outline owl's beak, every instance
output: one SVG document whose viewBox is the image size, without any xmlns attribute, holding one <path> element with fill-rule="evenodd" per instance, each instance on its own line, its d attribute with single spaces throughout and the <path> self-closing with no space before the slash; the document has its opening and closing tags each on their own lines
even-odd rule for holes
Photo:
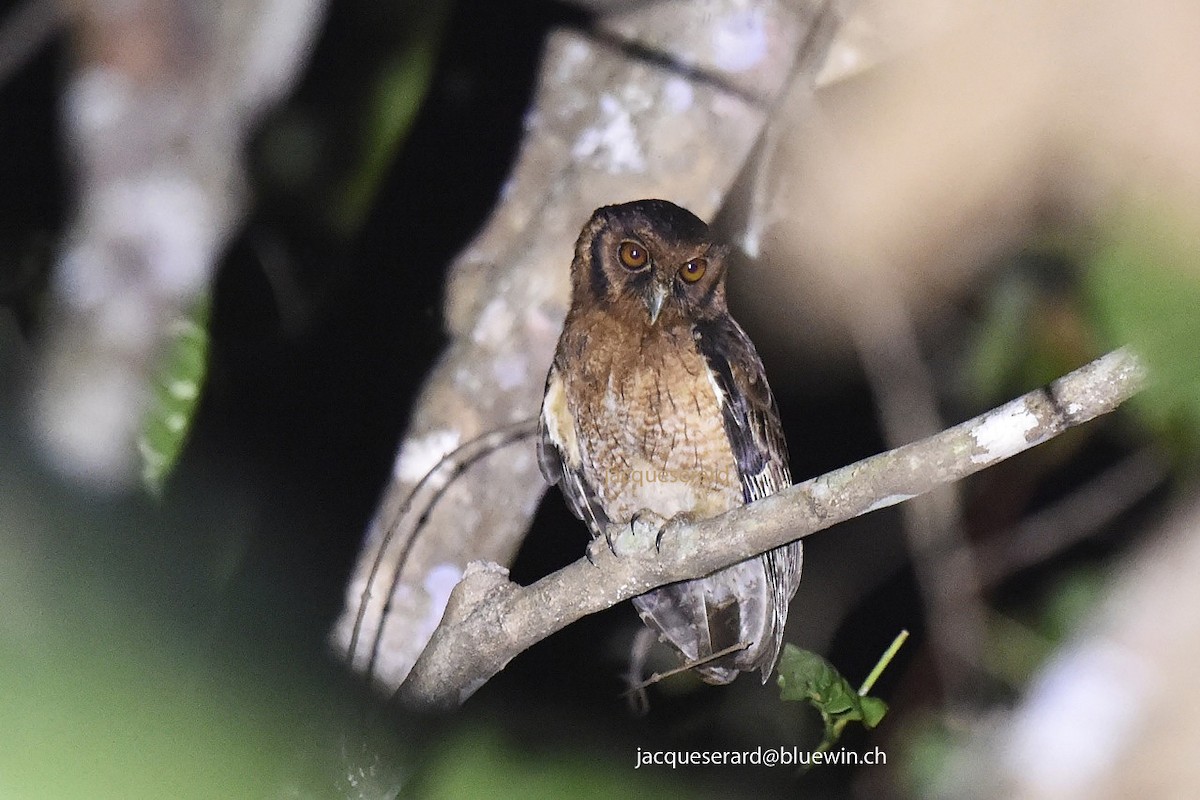
<svg viewBox="0 0 1200 800">
<path fill-rule="evenodd" d="M 651 325 L 656 324 L 669 293 L 669 287 L 659 282 L 655 282 L 650 285 L 649 291 L 645 298 L 646 305 L 649 313 L 650 321 Z"/>
</svg>

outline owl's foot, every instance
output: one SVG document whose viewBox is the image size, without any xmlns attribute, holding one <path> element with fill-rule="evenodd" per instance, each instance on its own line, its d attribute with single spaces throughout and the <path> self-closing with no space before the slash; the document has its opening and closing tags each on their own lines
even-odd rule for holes
<svg viewBox="0 0 1200 800">
<path fill-rule="evenodd" d="M 628 523 L 620 524 L 611 524 L 606 528 L 604 537 L 593 539 L 588 548 L 588 559 L 594 563 L 598 554 L 593 548 L 601 548 L 605 546 L 615 555 L 622 558 L 629 557 L 652 557 L 658 554 L 663 531 L 668 522 L 666 518 L 647 510 L 636 512 Z"/>
</svg>

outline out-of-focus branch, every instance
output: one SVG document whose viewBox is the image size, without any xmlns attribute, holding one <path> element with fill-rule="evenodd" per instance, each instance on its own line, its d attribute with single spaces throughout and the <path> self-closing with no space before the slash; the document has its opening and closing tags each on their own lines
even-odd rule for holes
<svg viewBox="0 0 1200 800">
<path fill-rule="evenodd" d="M 324 0 L 223 0 L 205 3 L 147 0 L 118 3 L 84 0 L 70 5 L 77 62 L 62 103 L 66 146 L 76 177 L 77 213 L 67 232 L 56 268 L 40 377 L 35 396 L 35 425 L 50 457 L 61 470 L 89 485 L 123 489 L 137 473 L 137 434 L 150 397 L 154 363 L 168 340 L 171 321 L 188 316 L 205 295 L 218 257 L 245 209 L 240 151 L 252 123 L 293 83 L 323 14 Z"/>
<path fill-rule="evenodd" d="M 1087 538 L 1144 499 L 1169 477 L 1169 459 L 1158 446 L 1148 446 L 1131 454 L 1064 498 L 1029 516 L 1013 528 L 976 547 L 976 561 L 983 567 L 982 582 L 986 587 L 993 587 L 1021 570 L 1048 560 Z"/>
<path fill-rule="evenodd" d="M 401 700 L 413 706 L 452 706 L 461 703 L 519 653 L 577 619 L 667 583 L 698 577 L 862 514 L 899 503 L 976 472 L 1109 411 L 1137 392 L 1144 382 L 1144 369 L 1134 354 L 1123 349 L 1111 353 L 1040 389 L 980 416 L 932 436 L 804 482 L 772 496 L 711 519 L 691 524 L 669 523 L 662 533 L 660 553 L 648 552 L 645 557 L 618 557 L 602 547 L 593 550 L 593 564 L 584 558 L 525 588 L 509 582 L 504 568 L 476 562 L 451 595 L 445 617 L 401 689 Z"/>
<path fill-rule="evenodd" d="M 980 582 L 973 554 L 965 540 L 958 486 L 950 482 L 903 506 L 904 529 L 927 613 L 932 648 L 944 694 L 952 704 L 959 704 L 967 694 L 971 669 L 980 663 L 983 648 L 984 610 L 980 595 Z M 893 447 L 931 435 L 943 428 L 933 378 L 920 353 L 915 328 L 901 292 L 886 284 L 887 267 L 880 267 L 880 284 L 869 290 L 866 286 L 846 287 L 860 297 L 851 323 L 857 349 L 872 388 L 886 444 Z"/>
</svg>

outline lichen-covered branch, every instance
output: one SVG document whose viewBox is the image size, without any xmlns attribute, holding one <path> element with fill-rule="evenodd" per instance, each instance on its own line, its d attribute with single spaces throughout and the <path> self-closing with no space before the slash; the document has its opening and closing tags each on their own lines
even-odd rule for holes
<svg viewBox="0 0 1200 800">
<path fill-rule="evenodd" d="M 618 557 L 600 547 L 593 552 L 594 564 L 583 558 L 525 588 L 508 581 L 506 570 L 495 565 L 474 563 L 453 592 L 441 624 L 400 690 L 400 699 L 409 706 L 444 707 L 461 703 L 522 651 L 578 619 L 665 584 L 695 578 L 857 516 L 918 496 L 1010 457 L 1116 408 L 1140 389 L 1146 379 L 1143 365 L 1131 351 L 1121 348 L 1039 389 L 975 418 L 930 437 L 841 468 L 715 518 L 691 524 L 669 523 L 662 534 L 659 552 L 648 551 L 645 557 Z"/>
</svg>

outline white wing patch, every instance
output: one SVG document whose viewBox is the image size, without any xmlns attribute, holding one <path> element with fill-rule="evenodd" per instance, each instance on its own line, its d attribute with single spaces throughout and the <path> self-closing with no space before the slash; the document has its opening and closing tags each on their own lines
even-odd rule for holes
<svg viewBox="0 0 1200 800">
<path fill-rule="evenodd" d="M 704 363 L 705 374 L 709 385 L 713 392 L 717 402 L 718 408 L 723 408 L 726 402 L 725 395 L 713 371 L 705 358 Z"/>
<path fill-rule="evenodd" d="M 549 380 L 542 409 L 542 420 L 549 439 L 565 460 L 567 467 L 572 470 L 579 470 L 582 461 L 574 417 L 568 406 L 564 384 L 559 374 L 555 370 Z"/>
</svg>

